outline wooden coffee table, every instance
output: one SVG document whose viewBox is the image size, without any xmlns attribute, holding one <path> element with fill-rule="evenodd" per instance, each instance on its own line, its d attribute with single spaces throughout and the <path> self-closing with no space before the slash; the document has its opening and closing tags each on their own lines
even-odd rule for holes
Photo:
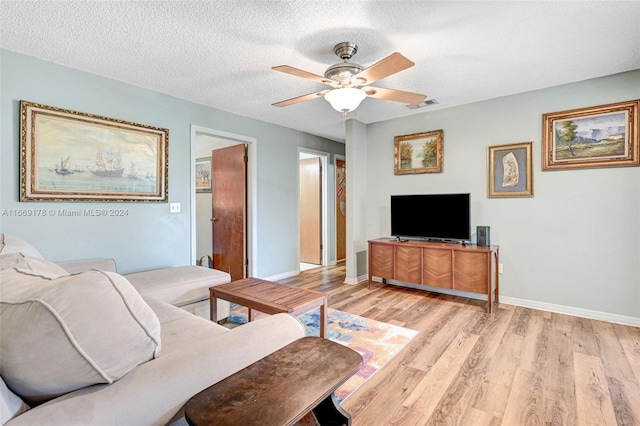
<svg viewBox="0 0 640 426">
<path fill-rule="evenodd" d="M 316 337 L 303 337 L 193 396 L 185 405 L 185 418 L 190 426 L 214 426 L 293 425 L 312 410 L 319 425 L 351 425 L 351 417 L 336 402 L 334 391 L 360 369 L 363 361 L 361 355 L 349 348 L 329 340 Z"/>
<path fill-rule="evenodd" d="M 296 316 L 318 307 L 320 308 L 320 337 L 327 338 L 327 294 L 320 292 L 286 285 L 256 278 L 248 278 L 210 287 L 210 317 L 213 322 L 217 317 L 217 298 L 222 299 L 248 307 L 248 321 L 254 320 L 254 309 L 267 314 L 286 313 Z"/>
</svg>

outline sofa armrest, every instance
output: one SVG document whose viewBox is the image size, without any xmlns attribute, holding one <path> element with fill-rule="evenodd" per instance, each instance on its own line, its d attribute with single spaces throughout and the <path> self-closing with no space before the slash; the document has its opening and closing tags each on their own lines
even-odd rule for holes
<svg viewBox="0 0 640 426">
<path fill-rule="evenodd" d="M 71 274 L 74 274 L 88 271 L 94 269 L 98 269 L 111 272 L 117 272 L 116 263 L 114 259 L 108 258 L 98 258 L 94 259 L 90 259 L 62 262 L 57 262 L 57 264 Z"/>
</svg>

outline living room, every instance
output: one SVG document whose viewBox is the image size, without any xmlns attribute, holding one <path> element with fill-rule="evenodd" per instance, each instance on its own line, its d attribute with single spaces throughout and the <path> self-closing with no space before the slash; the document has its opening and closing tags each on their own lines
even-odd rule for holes
<svg viewBox="0 0 640 426">
<path fill-rule="evenodd" d="M 289 225 L 297 222 L 297 206 L 295 167 L 299 146 L 338 155 L 346 152 L 351 173 L 349 207 L 354 212 L 347 258 L 347 282 L 363 280 L 367 265 L 356 265 L 357 253 L 365 252 L 368 239 L 390 236 L 389 196 L 402 193 L 471 193 L 471 227 L 490 225 L 492 244 L 500 245 L 504 272 L 500 275 L 502 301 L 598 317 L 638 325 L 640 316 L 640 290 L 637 285 L 640 251 L 638 222 L 638 168 L 630 167 L 541 172 L 542 138 L 542 114 L 638 99 L 638 70 L 541 89 L 364 125 L 356 119 L 347 121 L 347 144 L 231 113 L 11 51 L 2 50 L 2 133 L 2 206 L 9 211 L 37 205 L 19 202 L 19 100 L 26 100 L 56 107 L 169 128 L 169 202 L 182 205 L 181 213 L 169 213 L 166 203 L 127 203 L 128 217 L 1 217 L 2 230 L 18 235 L 35 245 L 52 261 L 109 256 L 115 258 L 123 272 L 194 263 L 196 254 L 192 252 L 191 127 L 195 125 L 257 139 L 257 175 L 261 179 L 255 195 L 255 231 L 252 275 L 263 277 L 285 277 L 298 271 L 297 230 Z M 490 146 L 532 141 L 534 197 L 487 199 L 487 150 Z M 444 172 L 398 176 L 393 175 L 393 137 L 439 129 L 444 129 Z M 87 207 L 87 203 L 63 203 L 63 207 L 75 210 Z M 340 114 L 333 115 L 335 127 L 344 129 Z M 59 209 L 60 203 L 42 203 L 37 207 Z M 637 61 L 637 51 L 622 54 Z M 131 229 L 136 229 L 136 238 L 131 239 Z M 295 79 L 283 75 L 287 82 Z"/>
<path fill-rule="evenodd" d="M 206 105 L 198 100 L 189 100 L 126 82 L 125 76 L 111 77 L 62 65 L 53 59 L 4 48 L 0 52 L 2 167 L 0 171 L 2 214 L 0 230 L 30 242 L 52 261 L 108 257 L 115 258 L 121 273 L 164 267 L 193 264 L 192 203 L 192 125 L 256 139 L 256 174 L 259 180 L 254 201 L 255 233 L 252 274 L 264 278 L 292 276 L 298 269 L 296 217 L 297 191 L 295 172 L 299 147 L 346 156 L 350 173 L 348 212 L 352 214 L 345 280 L 356 283 L 366 278 L 366 264 L 357 261 L 358 255 L 367 250 L 367 240 L 390 236 L 390 196 L 396 194 L 471 193 L 471 226 L 490 225 L 491 243 L 500 246 L 500 301 L 505 304 L 604 320 L 636 327 L 640 325 L 640 167 L 619 167 L 542 171 L 542 114 L 640 99 L 640 70 L 637 50 L 638 28 L 632 25 L 629 48 L 617 54 L 630 58 L 626 70 L 609 75 L 587 76 L 561 84 L 504 94 L 478 99 L 472 102 L 395 117 L 391 116 L 366 124 L 355 118 L 344 123 L 341 114 L 334 111 L 332 126 L 344 131 L 344 139 L 310 133 Z M 113 203 L 44 202 L 20 203 L 20 100 L 170 129 L 168 202 L 181 204 L 181 213 L 170 213 L 168 203 L 119 203 L 128 213 L 123 217 L 73 217 L 55 214 L 60 208 L 77 211 L 90 207 L 112 207 Z M 521 142 L 533 142 L 533 197 L 487 198 L 488 147 Z M 394 137 L 443 129 L 443 172 L 399 176 L 394 174 Z M 36 208 L 54 212 L 38 218 L 9 213 Z M 631 7 L 637 13 L 637 2 L 609 7 Z M 149 66 L 164 66 L 172 73 L 169 61 Z M 548 56 L 537 61 L 553 66 Z M 401 41 L 392 48 L 404 53 Z M 331 109 L 323 100 L 315 107 Z M 469 90 L 474 84 L 473 77 L 468 78 Z M 626 14 L 612 13 L 615 19 Z M 591 54 L 586 46 L 583 55 Z"/>
</svg>

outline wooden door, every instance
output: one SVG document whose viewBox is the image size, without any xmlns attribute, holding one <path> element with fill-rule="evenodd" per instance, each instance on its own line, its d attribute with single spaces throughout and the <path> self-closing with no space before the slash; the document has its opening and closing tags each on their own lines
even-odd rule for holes
<svg viewBox="0 0 640 426">
<path fill-rule="evenodd" d="M 449 249 L 434 249 L 425 247 L 423 250 L 423 284 L 431 286 L 435 286 L 449 289 L 453 288 L 452 281 L 452 269 L 453 271 L 452 255 L 453 251 Z"/>
<path fill-rule="evenodd" d="M 336 260 L 339 261 L 346 259 L 346 161 L 344 160 L 336 159 Z"/>
<path fill-rule="evenodd" d="M 491 252 L 468 252 L 460 250 L 454 251 L 454 274 L 453 289 L 488 294 L 490 291 Z"/>
<path fill-rule="evenodd" d="M 321 180 L 321 166 L 319 157 L 300 160 L 300 261 L 305 263 L 322 264 L 322 212 L 321 193 L 322 189 Z"/>
<path fill-rule="evenodd" d="M 394 245 L 388 244 L 379 244 L 371 242 L 369 244 L 369 264 L 370 276 L 379 277 L 385 279 L 395 279 L 394 268 Z"/>
<path fill-rule="evenodd" d="M 230 273 L 232 281 L 246 278 L 246 164 L 247 158 L 245 145 L 241 144 L 212 151 L 212 223 L 213 268 Z"/>
<path fill-rule="evenodd" d="M 422 282 L 422 250 L 420 247 L 402 246 L 396 246 L 395 253 L 395 275 L 394 279 L 401 281 L 419 284 Z"/>
</svg>

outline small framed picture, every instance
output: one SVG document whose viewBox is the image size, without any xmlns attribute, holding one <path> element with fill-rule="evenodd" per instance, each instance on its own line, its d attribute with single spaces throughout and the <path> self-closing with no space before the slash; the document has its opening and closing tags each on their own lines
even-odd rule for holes
<svg viewBox="0 0 640 426">
<path fill-rule="evenodd" d="M 639 113 L 640 100 L 636 100 L 543 114 L 543 150 L 542 171 L 557 170 L 634 166 L 640 166 Z"/>
<path fill-rule="evenodd" d="M 211 157 L 203 157 L 201 158 L 197 158 L 195 164 L 195 181 L 196 193 L 208 193 L 212 192 L 211 175 Z"/>
<path fill-rule="evenodd" d="M 492 146 L 488 147 L 489 165 L 488 188 L 488 198 L 513 197 L 533 197 L 532 148 L 533 142 L 522 142 L 512 144 Z"/>
<path fill-rule="evenodd" d="M 398 136 L 394 137 L 395 150 L 394 173 L 397 175 L 427 173 L 438 173 L 443 171 L 443 130 L 436 130 L 427 132 Z"/>
</svg>

